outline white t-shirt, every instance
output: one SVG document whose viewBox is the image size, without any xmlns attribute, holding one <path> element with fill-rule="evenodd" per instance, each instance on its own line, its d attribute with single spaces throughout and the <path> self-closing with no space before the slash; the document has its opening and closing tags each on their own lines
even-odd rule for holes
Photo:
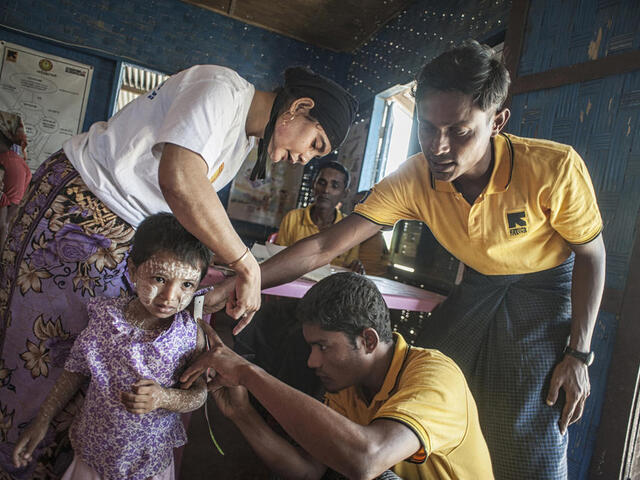
<svg viewBox="0 0 640 480">
<path fill-rule="evenodd" d="M 139 97 L 106 122 L 98 122 L 92 125 L 88 132 L 72 137 L 63 144 L 64 151 L 91 191 L 116 214 L 135 227 L 148 215 L 170 210 L 159 187 L 158 168 L 164 144 L 172 143 L 198 153 L 208 165 L 208 176 L 216 192 L 232 181 L 255 142 L 255 137 L 247 138 L 245 130 L 246 119 L 255 90 L 253 86 L 230 69 L 211 65 L 198 65 L 173 75 L 155 90 Z"/>
</svg>

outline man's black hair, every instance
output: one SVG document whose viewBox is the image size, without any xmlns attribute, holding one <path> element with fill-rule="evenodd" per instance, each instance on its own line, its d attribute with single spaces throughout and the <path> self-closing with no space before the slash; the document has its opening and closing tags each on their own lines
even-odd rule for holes
<svg viewBox="0 0 640 480">
<path fill-rule="evenodd" d="M 129 256 L 136 268 L 156 253 L 164 251 L 174 254 L 182 261 L 189 264 L 195 268 L 201 269 L 201 280 L 206 275 L 208 267 L 212 259 L 212 253 L 203 243 L 190 233 L 181 225 L 173 214 L 164 212 L 152 215 L 146 218 L 140 223 L 134 236 L 132 246 Z"/>
<path fill-rule="evenodd" d="M 323 170 L 328 169 L 333 169 L 343 174 L 344 178 L 344 190 L 348 190 L 350 183 L 350 174 L 348 170 L 340 163 L 336 161 L 330 161 L 324 162 L 319 164 L 314 180 L 315 181 Z"/>
<path fill-rule="evenodd" d="M 345 333 L 355 346 L 357 336 L 361 335 L 364 328 L 372 328 L 376 330 L 382 342 L 387 343 L 392 340 L 392 334 L 389 310 L 380 292 L 372 281 L 361 275 L 351 272 L 334 274 L 322 280 L 309 289 L 298 305 L 296 313 L 297 319 L 301 324 L 314 324 L 327 331 L 336 331 Z"/>
<path fill-rule="evenodd" d="M 510 76 L 501 58 L 491 47 L 481 44 L 474 40 L 468 40 L 446 51 L 425 65 L 418 76 L 414 94 L 418 104 L 430 90 L 447 91 L 458 91 L 472 97 L 474 104 L 484 111 L 494 108 L 499 111 L 506 100 L 510 83 Z"/>
</svg>

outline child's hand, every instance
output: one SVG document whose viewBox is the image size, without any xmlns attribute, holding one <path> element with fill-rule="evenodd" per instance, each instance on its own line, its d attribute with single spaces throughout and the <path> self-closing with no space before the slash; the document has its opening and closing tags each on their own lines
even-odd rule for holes
<svg viewBox="0 0 640 480">
<path fill-rule="evenodd" d="M 26 466 L 32 461 L 32 453 L 45 436 L 48 429 L 48 422 L 40 420 L 36 418 L 24 431 L 20 437 L 13 451 L 13 460 L 14 464 L 18 469 Z"/>
<path fill-rule="evenodd" d="M 127 411 L 136 414 L 145 414 L 160 408 L 164 408 L 164 401 L 166 397 L 166 390 L 156 382 L 150 379 L 141 379 L 132 385 L 132 392 L 121 392 L 121 399 Z"/>
</svg>

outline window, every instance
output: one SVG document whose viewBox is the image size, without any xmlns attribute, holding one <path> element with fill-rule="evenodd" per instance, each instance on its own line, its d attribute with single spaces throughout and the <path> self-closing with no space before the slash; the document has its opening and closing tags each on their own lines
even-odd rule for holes
<svg viewBox="0 0 640 480">
<path fill-rule="evenodd" d="M 370 189 L 373 185 L 397 169 L 414 151 L 410 151 L 412 133 L 414 136 L 413 122 L 415 102 L 411 91 L 415 82 L 403 85 L 397 85 L 377 95 L 374 101 L 374 106 L 359 184 L 358 191 Z M 387 248 L 391 247 L 393 231 L 382 232 Z"/>
<path fill-rule="evenodd" d="M 358 190 L 367 190 L 383 178 L 397 169 L 412 152 L 410 148 L 413 129 L 413 120 L 415 103 L 411 91 L 415 81 L 405 85 L 397 85 L 379 94 L 375 97 L 371 123 L 365 151 L 363 166 Z"/>
<path fill-rule="evenodd" d="M 116 113 L 133 100 L 143 94 L 156 88 L 170 76 L 168 75 L 138 66 L 126 63 L 122 63 L 120 74 L 120 81 L 118 87 L 116 101 L 114 102 L 112 114 Z"/>
</svg>

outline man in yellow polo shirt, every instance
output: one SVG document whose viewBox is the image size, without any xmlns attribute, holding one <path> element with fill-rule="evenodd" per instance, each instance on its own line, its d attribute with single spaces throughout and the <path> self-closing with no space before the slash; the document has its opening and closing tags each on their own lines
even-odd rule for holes
<svg viewBox="0 0 640 480">
<path fill-rule="evenodd" d="M 288 212 L 281 221 L 275 244 L 289 246 L 300 240 L 315 234 L 342 220 L 345 217 L 338 206 L 348 192 L 350 181 L 349 171 L 340 163 L 333 161 L 321 164 L 318 170 L 313 184 L 314 196 L 314 202 L 305 208 L 296 209 Z M 349 268 L 358 271 L 362 268 L 358 258 L 358 245 L 331 260 L 332 264 Z"/>
<path fill-rule="evenodd" d="M 603 225 L 591 181 L 583 161 L 571 147 L 553 142 L 501 134 L 511 113 L 504 107 L 510 78 L 502 62 L 490 48 L 471 41 L 447 51 L 424 66 L 417 79 L 416 98 L 421 153 L 407 160 L 396 172 L 380 182 L 350 216 L 325 231 L 301 241 L 261 265 L 263 288 L 293 280 L 400 219 L 417 219 L 426 222 L 442 245 L 466 264 L 464 280 L 424 326 L 417 344 L 437 348 L 457 362 L 466 376 L 477 403 L 481 424 L 492 458 L 496 478 L 562 479 L 567 477 L 567 427 L 581 418 L 590 389 L 588 366 L 594 358 L 590 345 L 604 285 L 606 256 L 601 231 Z M 205 300 L 212 305 L 233 294 L 233 280 L 229 280 Z"/>
<path fill-rule="evenodd" d="M 312 287 L 299 303 L 297 316 L 311 350 L 307 362 L 321 380 L 326 390 L 325 405 L 285 384 L 231 351 L 208 329 L 212 349 L 198 358 L 182 377 L 185 387 L 209 367 L 216 371 L 215 383 L 209 386 L 221 411 L 234 422 L 257 454 L 274 473 L 284 478 L 321 478 L 328 467 L 349 478 L 374 478 L 391 469 L 404 480 L 493 479 L 489 453 L 480 427 L 476 406 L 463 374 L 453 361 L 438 351 L 409 346 L 400 334 L 392 334 L 388 307 L 374 283 L 360 275 L 349 272 L 331 275 Z M 302 449 L 296 448 L 270 429 L 248 400 L 247 390 L 266 408 Z"/>
</svg>

